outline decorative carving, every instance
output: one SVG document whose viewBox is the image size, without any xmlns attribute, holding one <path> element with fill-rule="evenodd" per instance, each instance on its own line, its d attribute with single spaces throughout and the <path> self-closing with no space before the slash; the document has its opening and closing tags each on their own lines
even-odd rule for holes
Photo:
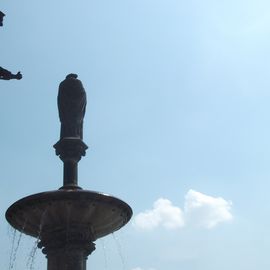
<svg viewBox="0 0 270 270">
<path fill-rule="evenodd" d="M 61 228 L 53 228 L 50 230 L 43 231 L 41 234 L 41 239 L 38 246 L 47 257 L 48 259 L 48 270 L 59 270 L 58 266 L 61 265 L 61 270 L 85 270 L 87 257 L 95 250 L 95 245 L 92 241 L 94 240 L 91 225 L 85 226 L 82 224 L 67 224 Z"/>
<path fill-rule="evenodd" d="M 56 155 L 60 156 L 60 158 L 63 162 L 70 161 L 78 162 L 82 158 L 80 157 L 85 156 L 86 152 L 86 150 L 88 147 L 81 139 L 73 138 L 63 138 L 54 145 L 54 147 L 56 150 Z"/>
<path fill-rule="evenodd" d="M 41 234 L 41 239 L 39 243 L 39 248 L 45 247 L 44 253 L 52 252 L 56 252 L 63 249 L 71 250 L 80 248 L 86 251 L 86 253 L 95 249 L 95 244 L 91 242 L 95 240 L 93 232 L 91 225 L 77 224 L 65 224 L 65 226 L 60 228 L 50 228 L 52 229 L 46 228 Z"/>
</svg>

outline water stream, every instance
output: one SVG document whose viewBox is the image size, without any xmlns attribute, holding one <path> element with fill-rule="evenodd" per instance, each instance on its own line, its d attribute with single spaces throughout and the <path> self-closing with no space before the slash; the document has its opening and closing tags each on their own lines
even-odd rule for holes
<svg viewBox="0 0 270 270">
<path fill-rule="evenodd" d="M 18 251 L 20 244 L 24 229 L 26 225 L 26 219 L 24 223 L 24 224 L 19 234 L 19 236 L 17 240 L 16 238 L 17 230 L 14 230 L 14 233 L 12 239 L 12 245 L 10 259 L 9 266 L 9 270 L 15 269 L 14 268 Z"/>
<path fill-rule="evenodd" d="M 36 253 L 38 248 L 38 238 L 34 243 L 34 244 L 28 257 L 26 265 L 27 269 L 33 270 L 34 269 L 34 265 Z"/>
<path fill-rule="evenodd" d="M 106 250 L 105 240 L 104 239 L 100 239 L 100 241 L 102 245 L 103 254 L 104 258 L 104 269 L 107 270 L 108 268 L 108 259 L 107 255 Z"/>
<path fill-rule="evenodd" d="M 112 232 L 112 236 L 115 242 L 117 249 L 118 254 L 119 254 L 122 264 L 122 268 L 123 270 L 127 270 L 127 267 L 125 258 L 123 254 L 122 248 L 119 238 L 113 233 Z"/>
<path fill-rule="evenodd" d="M 29 255 L 28 258 L 26 265 L 27 268 L 31 270 L 35 269 L 34 268 L 35 259 L 38 247 L 38 244 L 40 240 L 40 238 L 42 231 L 44 223 L 44 218 L 47 211 L 47 207 L 42 214 L 39 226 L 38 235 L 36 239 Z"/>
<path fill-rule="evenodd" d="M 9 261 L 9 270 L 13 268 L 12 262 L 13 260 L 14 252 L 16 237 L 17 230 L 12 228 L 11 226 L 11 229 L 13 229 L 12 236 L 12 240 L 11 249 Z"/>
</svg>

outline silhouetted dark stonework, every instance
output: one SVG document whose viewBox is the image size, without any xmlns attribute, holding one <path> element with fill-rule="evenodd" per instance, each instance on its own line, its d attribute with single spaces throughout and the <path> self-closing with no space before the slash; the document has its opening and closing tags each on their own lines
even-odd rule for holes
<svg viewBox="0 0 270 270">
<path fill-rule="evenodd" d="M 16 79 L 18 80 L 22 79 L 22 74 L 19 72 L 16 73 L 18 74 L 13 74 L 9 71 L 1 67 L 0 68 L 0 79 L 3 80 L 7 80 Z M 3 26 L 3 20 L 5 15 L 4 13 L 0 11 L 0 26 Z"/>
<path fill-rule="evenodd" d="M 13 74 L 9 71 L 1 67 L 0 68 L 0 79 L 3 80 L 8 80 L 15 79 L 19 80 L 22 79 L 22 75 L 19 71 L 17 74 Z"/>
<path fill-rule="evenodd" d="M 5 14 L 4 13 L 0 11 L 0 26 L 3 26 L 3 21 Z"/>
<path fill-rule="evenodd" d="M 58 190 L 44 192 L 32 195 L 19 200 L 9 207 L 6 213 L 6 218 L 11 225 L 16 229 L 25 234 L 38 238 L 38 246 L 46 256 L 48 261 L 47 270 L 86 270 L 86 264 L 87 258 L 95 249 L 95 245 L 94 241 L 118 230 L 126 224 L 131 218 L 132 214 L 132 210 L 129 205 L 119 199 L 109 195 L 92 191 L 84 190 L 78 186 L 77 172 L 78 170 L 77 165 L 82 156 L 84 156 L 87 147 L 82 140 L 82 121 L 85 113 L 86 97 L 85 92 L 80 81 L 73 74 L 68 76 L 60 85 L 58 100 L 61 125 L 65 122 L 68 126 L 61 133 L 60 139 L 54 146 L 56 153 L 64 163 L 64 185 Z M 80 128 L 74 128 L 74 118 Z M 65 119 L 70 116 L 72 121 Z"/>
</svg>

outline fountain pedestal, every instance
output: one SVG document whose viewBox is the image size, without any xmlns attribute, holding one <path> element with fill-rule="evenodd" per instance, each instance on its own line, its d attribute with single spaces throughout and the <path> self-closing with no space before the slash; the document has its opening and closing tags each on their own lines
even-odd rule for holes
<svg viewBox="0 0 270 270">
<path fill-rule="evenodd" d="M 46 256 L 48 260 L 48 270 L 86 270 L 86 262 L 87 258 L 95 249 L 95 245 L 92 241 L 92 236 L 89 232 L 89 228 L 84 226 L 76 226 L 72 225 L 67 228 L 63 228 L 54 232 L 51 232 L 46 235 L 46 233 L 43 234 L 42 239 L 38 244 L 39 248 L 42 248 L 42 252 L 47 255 Z"/>
</svg>

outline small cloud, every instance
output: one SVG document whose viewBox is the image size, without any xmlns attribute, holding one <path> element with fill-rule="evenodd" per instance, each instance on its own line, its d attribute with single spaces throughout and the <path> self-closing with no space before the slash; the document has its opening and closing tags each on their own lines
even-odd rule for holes
<svg viewBox="0 0 270 270">
<path fill-rule="evenodd" d="M 137 267 L 132 269 L 133 270 L 156 270 L 154 268 L 142 269 L 144 268 Z"/>
<path fill-rule="evenodd" d="M 133 223 L 135 227 L 140 229 L 147 230 L 153 229 L 159 226 L 163 226 L 167 229 L 174 229 L 179 228 L 184 226 L 184 221 L 183 214 L 181 209 L 173 205 L 171 201 L 167 199 L 161 198 L 154 202 L 153 209 L 138 214 L 135 218 Z"/>
<path fill-rule="evenodd" d="M 193 190 L 189 190 L 185 197 L 185 206 L 184 210 L 187 223 L 206 228 L 210 229 L 214 227 L 220 223 L 225 222 L 232 221 L 233 217 L 230 211 L 231 211 L 232 202 L 226 200 L 220 197 L 215 197 L 209 196 L 199 192 Z"/>
<path fill-rule="evenodd" d="M 227 222 L 233 219 L 231 212 L 232 203 L 220 197 L 213 197 L 193 190 L 189 190 L 185 197 L 185 201 L 184 212 L 180 207 L 174 206 L 170 200 L 161 198 L 154 202 L 152 210 L 147 210 L 135 216 L 133 224 L 136 228 L 144 230 L 151 230 L 158 227 L 163 227 L 167 229 L 177 229 L 189 225 L 207 228 L 210 229 L 223 222 Z M 140 268 L 132 270 L 142 270 Z"/>
</svg>

